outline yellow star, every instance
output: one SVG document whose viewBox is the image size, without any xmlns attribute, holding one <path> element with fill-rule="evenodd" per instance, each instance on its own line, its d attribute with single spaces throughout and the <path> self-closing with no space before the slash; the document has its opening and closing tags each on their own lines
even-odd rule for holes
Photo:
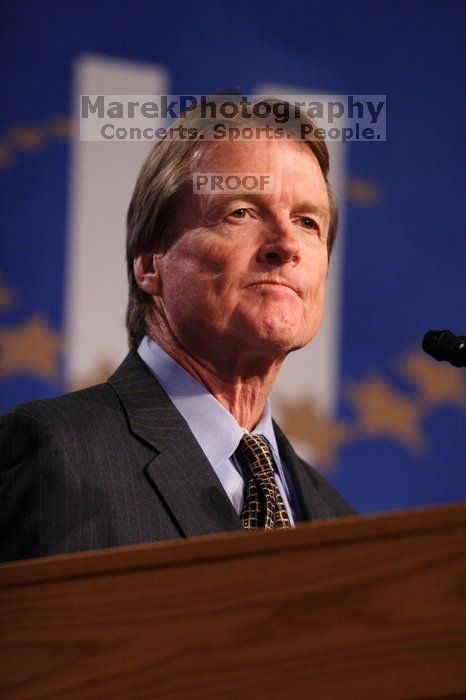
<svg viewBox="0 0 466 700">
<path fill-rule="evenodd" d="M 21 149 L 29 151 L 41 149 L 43 147 L 45 140 L 44 130 L 39 126 L 19 126 L 10 130 L 10 131 L 7 135 L 8 140 L 12 142 Z"/>
<path fill-rule="evenodd" d="M 365 179 L 352 177 L 348 180 L 347 187 L 348 196 L 353 201 L 360 205 L 369 206 L 379 205 L 384 199 L 384 192 L 378 184 Z"/>
<path fill-rule="evenodd" d="M 418 399 L 426 407 L 442 404 L 456 404 L 466 407 L 466 389 L 462 372 L 449 364 L 436 362 L 419 351 L 414 350 L 400 361 L 398 365 L 401 374 L 417 386 L 419 393 Z"/>
<path fill-rule="evenodd" d="M 0 276 L 0 310 L 6 310 L 13 307 L 16 295 L 15 291 L 4 286 Z"/>
<path fill-rule="evenodd" d="M 0 168 L 5 168 L 11 164 L 13 159 L 12 158 L 12 154 L 10 148 L 4 144 L 0 144 Z"/>
<path fill-rule="evenodd" d="M 386 380 L 378 376 L 374 376 L 358 383 L 350 383 L 347 392 L 348 400 L 354 407 L 358 415 L 356 428 L 362 437 L 386 437 L 394 439 L 415 450 L 425 446 L 426 440 L 420 428 L 422 413 L 416 401 L 393 389 Z"/>
<path fill-rule="evenodd" d="M 0 375 L 7 375 L 28 373 L 45 380 L 56 380 L 58 375 L 58 356 L 62 343 L 60 334 L 50 327 L 46 321 L 38 315 L 27 320 L 21 327 L 0 327 Z"/>
<path fill-rule="evenodd" d="M 337 451 L 340 445 L 344 443 L 349 436 L 350 431 L 349 426 L 338 420 L 320 413 L 313 402 L 309 400 L 302 400 L 298 402 L 281 402 L 280 407 L 282 418 L 280 422 L 285 434 L 309 446 L 316 455 L 318 466 L 329 469 L 334 465 Z"/>
<path fill-rule="evenodd" d="M 73 123 L 71 119 L 64 117 L 57 117 L 49 120 L 47 126 L 50 133 L 52 137 L 59 139 L 65 139 L 70 138 L 73 134 Z"/>
</svg>

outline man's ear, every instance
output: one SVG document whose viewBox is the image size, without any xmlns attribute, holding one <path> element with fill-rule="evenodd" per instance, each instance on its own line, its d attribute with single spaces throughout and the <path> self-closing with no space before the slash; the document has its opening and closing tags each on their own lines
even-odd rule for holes
<svg viewBox="0 0 466 700">
<path fill-rule="evenodd" d="M 144 253 L 133 259 L 133 270 L 136 281 L 141 290 L 147 294 L 153 296 L 157 296 L 161 295 L 162 288 L 162 284 L 160 272 L 159 257 L 156 253 Z"/>
</svg>

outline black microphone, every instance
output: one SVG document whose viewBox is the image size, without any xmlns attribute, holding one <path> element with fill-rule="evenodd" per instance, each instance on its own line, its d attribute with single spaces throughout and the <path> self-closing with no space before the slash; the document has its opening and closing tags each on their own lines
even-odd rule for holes
<svg viewBox="0 0 466 700">
<path fill-rule="evenodd" d="M 426 333 L 422 342 L 422 346 L 423 350 L 437 360 L 441 361 L 446 360 L 456 367 L 466 367 L 466 336 L 456 336 L 448 330 L 437 331 L 432 329 Z"/>
</svg>

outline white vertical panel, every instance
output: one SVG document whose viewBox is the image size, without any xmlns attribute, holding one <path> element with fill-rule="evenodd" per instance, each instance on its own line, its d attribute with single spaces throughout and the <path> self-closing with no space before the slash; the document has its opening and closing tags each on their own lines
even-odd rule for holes
<svg viewBox="0 0 466 700">
<path fill-rule="evenodd" d="M 296 402 L 302 399 L 312 399 L 318 409 L 331 414 L 335 409 L 338 396 L 339 366 L 339 358 L 341 342 L 342 318 L 341 294 L 342 290 L 344 207 L 340 206 L 340 224 L 338 238 L 332 254 L 326 292 L 326 303 L 325 320 L 316 338 L 306 347 L 288 356 L 276 381 L 272 395 L 275 407 L 274 414 L 280 417 L 280 399 Z M 344 202 L 346 171 L 345 156 L 346 150 L 344 143 L 328 142 L 331 162 L 330 175 L 331 186 L 341 204 Z M 300 90 L 290 86 L 262 84 L 256 88 L 256 95 L 312 95 L 315 100 L 327 100 L 328 96 L 323 97 L 308 90 Z"/>
<path fill-rule="evenodd" d="M 124 321 L 127 301 L 127 288 L 125 264 L 125 226 L 126 212 L 139 170 L 152 145 L 150 142 L 79 142 L 79 132 L 73 143 L 71 162 L 70 224 L 67 269 L 66 373 L 70 383 L 75 384 L 88 380 L 103 365 L 116 366 L 128 351 Z M 155 95 L 168 93 L 168 74 L 158 67 L 100 57 L 86 56 L 78 60 L 75 67 L 74 92 L 74 118 L 79 118 L 79 94 Z"/>
</svg>

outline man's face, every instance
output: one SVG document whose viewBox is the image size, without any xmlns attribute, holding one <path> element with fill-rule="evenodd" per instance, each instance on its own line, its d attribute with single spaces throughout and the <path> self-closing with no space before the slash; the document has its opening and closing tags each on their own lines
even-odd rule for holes
<svg viewBox="0 0 466 700">
<path fill-rule="evenodd" d="M 166 253 L 156 256 L 156 265 L 160 275 L 160 296 L 157 303 L 178 343 L 195 356 L 205 357 L 217 352 L 261 355 L 276 359 L 308 343 L 317 333 L 323 318 L 325 283 L 328 265 L 327 242 L 329 223 L 329 202 L 326 184 L 317 160 L 309 147 L 299 141 L 261 141 L 207 144 L 195 168 L 196 173 L 269 173 L 272 177 L 272 192 L 189 194 L 178 216 L 179 235 Z"/>
</svg>

